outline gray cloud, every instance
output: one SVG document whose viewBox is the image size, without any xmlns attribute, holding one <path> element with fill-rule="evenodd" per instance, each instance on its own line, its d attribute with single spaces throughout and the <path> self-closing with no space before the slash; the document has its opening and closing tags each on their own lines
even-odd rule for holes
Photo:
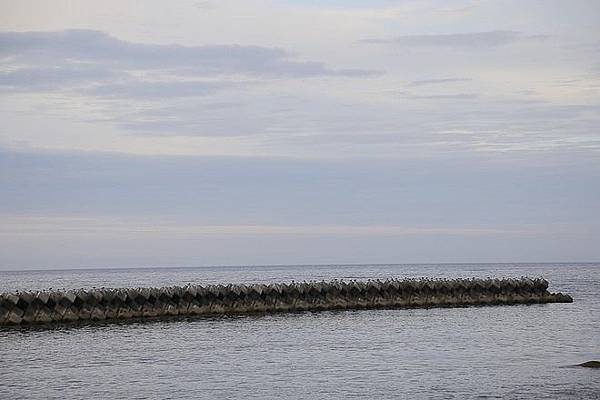
<svg viewBox="0 0 600 400">
<path fill-rule="evenodd" d="M 409 47 L 452 47 L 475 48 L 495 47 L 505 45 L 524 40 L 539 39 L 547 38 L 543 35 L 526 35 L 520 32 L 497 30 L 493 31 L 463 33 L 441 34 L 413 35 L 408 35 L 391 38 L 383 38 L 367 39 L 363 42 L 379 44 L 394 44 Z"/>
<path fill-rule="evenodd" d="M 0 71 L 0 90 L 7 92 L 66 91 L 92 96 L 129 99 L 133 98 L 154 100 L 167 98 L 198 97 L 212 95 L 225 89 L 245 87 L 270 79 L 291 79 L 326 76 L 354 77 L 359 78 L 375 75 L 377 71 L 354 69 L 331 69 L 319 62 L 294 61 L 290 54 L 281 49 L 256 46 L 202 46 L 158 45 L 135 43 L 120 40 L 100 31 L 84 30 L 68 30 L 56 32 L 0 32 L 0 58 L 4 57 L 4 71 Z M 146 123 L 130 122 L 132 130 L 138 125 L 145 131 L 157 131 Z M 250 76 L 252 80 L 241 81 L 239 75 Z M 171 126 L 170 121 L 161 125 Z M 197 127 L 192 127 L 192 131 L 198 131 Z M 137 72 L 143 72 L 142 77 Z"/>
<path fill-rule="evenodd" d="M 55 32 L 8 32 L 0 33 L 0 56 L 10 57 L 17 61 L 26 62 L 62 64 L 72 62 L 94 63 L 109 66 L 115 69 L 141 69 L 145 70 L 186 68 L 199 75 L 245 74 L 268 77 L 289 77 L 296 78 L 318 76 L 369 76 L 378 72 L 363 70 L 340 70 L 330 69 L 321 63 L 291 60 L 291 55 L 282 49 L 257 46 L 225 45 L 193 46 L 144 44 L 120 40 L 101 31 L 89 30 L 67 30 Z"/>
<path fill-rule="evenodd" d="M 260 157 L 231 157 L 129 156 L 113 153 L 69 152 L 26 153 L 5 151 L 0 148 L 0 186 L 4 189 L 0 204 L 0 215 L 44 214 L 51 215 L 170 215 L 191 223 L 222 224 L 331 224 L 335 225 L 404 224 L 433 225 L 461 224 L 494 227 L 504 223 L 542 223 L 552 214 L 554 222 L 584 221 L 599 209 L 598 162 L 574 158 L 567 164 L 559 167 L 547 157 L 516 158 L 509 163 L 474 157 L 439 159 L 433 164 L 427 159 L 378 160 L 374 159 L 312 160 Z"/>
<path fill-rule="evenodd" d="M 161 105 L 140 111 L 115 114 L 110 121 L 113 125 L 131 134 L 149 136 L 189 136 L 222 137 L 251 136 L 271 131 L 277 126 L 281 126 L 281 116 L 272 104 L 257 99 L 253 105 L 245 102 L 221 102 L 217 103 L 207 100 L 198 98 L 191 102 L 187 101 L 183 104 L 173 105 Z"/>
<path fill-rule="evenodd" d="M 74 85 L 89 84 L 119 77 L 123 77 L 126 75 L 99 65 L 79 64 L 70 64 L 72 65 L 50 66 L 40 66 L 20 68 L 10 71 L 0 72 L 0 90 L 9 91 L 55 90 L 71 87 Z"/>
<path fill-rule="evenodd" d="M 513 97 L 502 98 L 476 93 L 404 93 L 394 108 L 372 105 L 340 103 L 327 98 L 307 97 L 288 97 L 275 94 L 246 96 L 242 91 L 236 91 L 234 96 L 221 96 L 220 102 L 215 103 L 213 98 L 184 99 L 176 104 L 159 104 L 133 112 L 125 108 L 116 109 L 107 121 L 113 125 L 132 135 L 209 137 L 243 137 L 271 149 L 291 149 L 308 154 L 371 154 L 392 156 L 413 150 L 427 155 L 451 151 L 455 153 L 514 151 L 548 152 L 560 149 L 586 151 L 597 149 L 598 106 L 573 104 L 562 106 L 541 102 L 520 103 L 516 106 Z"/>
<path fill-rule="evenodd" d="M 137 79 L 127 72 L 112 70 L 101 65 L 87 64 L 47 67 L 27 67 L 5 72 L 0 72 L 0 91 L 9 92 L 70 91 L 100 97 L 158 99 L 180 97 L 191 97 L 212 95 L 224 89 L 246 87 L 257 82 L 245 81 L 213 80 L 208 81 L 194 80 L 178 80 L 152 81 Z"/>
<path fill-rule="evenodd" d="M 409 83 L 409 86 L 420 86 L 436 84 L 441 84 L 450 83 L 461 82 L 470 81 L 473 79 L 469 78 L 442 78 L 440 79 L 430 79 L 413 81 Z"/>
<path fill-rule="evenodd" d="M 139 81 L 133 80 L 124 83 L 108 84 L 97 86 L 86 91 L 84 93 L 99 96 L 116 97 L 156 99 L 171 97 L 187 97 L 204 96 L 213 94 L 220 90 L 233 87 L 240 87 L 249 83 L 231 82 L 182 81 L 156 82 Z"/>
<path fill-rule="evenodd" d="M 468 100 L 477 98 L 480 95 L 473 93 L 452 93 L 448 94 L 441 94 L 423 95 L 419 95 L 403 94 L 402 97 L 406 98 L 420 100 L 418 99 L 435 100 Z"/>
<path fill-rule="evenodd" d="M 303 160 L 297 158 L 137 156 L 111 153 L 79 152 L 11 152 L 0 149 L 0 219 L 4 227 L 0 248 L 0 269 L 9 265 L 89 265 L 87 261 L 97 262 L 98 266 L 123 264 L 123 253 L 113 249 L 143 249 L 144 259 L 136 258 L 131 264 L 156 264 L 158 259 L 173 264 L 173 253 L 189 260 L 201 253 L 198 263 L 214 263 L 219 253 L 237 255 L 233 263 L 244 264 L 253 253 L 240 250 L 241 246 L 256 249 L 280 249 L 286 227 L 321 230 L 321 235 L 310 242 L 293 236 L 288 245 L 294 257 L 307 253 L 307 248 L 319 256 L 312 262 L 322 262 L 322 254 L 328 254 L 332 264 L 351 249 L 363 249 L 352 257 L 375 253 L 382 262 L 413 257 L 415 262 L 430 262 L 429 254 L 436 253 L 438 257 L 465 260 L 464 248 L 478 248 L 484 260 L 497 261 L 506 256 L 506 249 L 529 249 L 528 258 L 549 260 L 553 257 L 598 259 L 598 221 L 592 217 L 600 212 L 598 181 L 600 177 L 598 158 L 569 157 L 561 162 L 546 156 L 515 157 L 511 159 L 473 156 L 437 158 L 410 157 L 393 160 L 371 159 L 325 159 Z M 340 239 L 344 234 L 343 226 L 359 232 L 375 229 L 392 230 L 387 236 L 377 235 L 367 244 L 368 235 L 355 242 Z M 417 240 L 394 234 L 395 226 L 419 231 Z M 503 232 L 504 237 L 492 236 L 489 243 L 481 242 L 476 232 Z M 254 233 L 235 240 L 235 228 L 249 225 Z M 216 233 L 224 226 L 231 226 L 229 234 L 211 238 L 201 232 Z M 257 225 L 271 227 L 273 238 L 254 232 Z M 282 262 L 273 254 L 260 262 Z M 449 232 L 457 233 L 461 238 L 449 243 Z M 73 224 L 88 224 L 86 229 L 73 228 Z M 439 252 L 440 243 L 451 252 Z M 64 254 L 78 255 L 73 258 L 62 258 Z M 524 236 L 523 231 L 537 234 Z M 328 226 L 341 227 L 331 231 Z"/>
<path fill-rule="evenodd" d="M 166 118 L 145 120 L 141 119 L 133 120 L 129 120 L 123 119 L 115 121 L 115 126 L 131 133 L 156 136 L 175 135 L 180 136 L 229 137 L 255 135 L 264 132 L 268 126 L 268 122 L 258 117 L 247 116 L 235 118 L 231 118 L 231 111 L 225 115 L 211 115 L 210 109 L 208 112 L 199 109 L 197 118 L 191 118 L 181 117 L 176 115 L 171 118 Z"/>
<path fill-rule="evenodd" d="M 294 136 L 336 133 L 355 135 L 359 141 L 365 140 L 360 133 L 377 131 L 390 134 L 390 130 L 397 132 L 399 126 L 406 127 L 408 122 L 405 117 L 400 124 L 397 115 L 390 115 L 375 107 L 364 108 L 354 105 L 343 104 L 322 98 L 281 96 L 277 94 L 250 97 L 241 92 L 235 94 L 240 103 L 225 102 L 217 104 L 196 99 L 175 105 L 161 105 L 132 113 L 116 114 L 111 121 L 114 125 L 129 132 L 146 135 L 213 136 L 236 136 L 267 135 L 279 137 L 283 142 L 295 142 Z"/>
</svg>

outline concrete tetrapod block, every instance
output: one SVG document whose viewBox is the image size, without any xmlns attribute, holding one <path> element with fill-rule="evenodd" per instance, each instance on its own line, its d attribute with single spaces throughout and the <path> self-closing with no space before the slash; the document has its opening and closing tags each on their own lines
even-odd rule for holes
<svg viewBox="0 0 600 400">
<path fill-rule="evenodd" d="M 477 279 L 442 280 L 427 279 L 350 281 L 346 282 L 340 280 L 312 282 L 239 285 L 187 285 L 183 287 L 107 289 L 56 291 L 21 292 L 0 294 L 0 326 L 27 324 L 48 324 L 53 322 L 94 321 L 121 319 L 162 317 L 182 315 L 236 314 L 258 312 L 278 312 L 312 310 L 388 308 L 512 304 L 572 302 L 573 298 L 564 294 L 547 292 L 548 282 L 543 279 Z"/>
</svg>

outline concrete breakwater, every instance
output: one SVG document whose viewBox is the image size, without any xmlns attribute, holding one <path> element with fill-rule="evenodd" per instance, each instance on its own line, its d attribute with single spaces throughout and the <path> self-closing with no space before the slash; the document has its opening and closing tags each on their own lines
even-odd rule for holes
<svg viewBox="0 0 600 400">
<path fill-rule="evenodd" d="M 100 289 L 56 291 L 18 292 L 0 294 L 0 326 L 13 326 L 84 321 L 94 321 L 182 316 L 259 313 L 269 312 L 310 311 L 346 309 L 437 307 L 568 302 L 573 302 L 571 296 L 560 293 L 553 294 L 548 291 L 548 282 L 543 279 L 520 278 L 516 279 L 468 279 L 436 280 L 428 279 L 345 281 L 259 284 L 243 285 L 189 285 L 181 287 Z"/>
</svg>

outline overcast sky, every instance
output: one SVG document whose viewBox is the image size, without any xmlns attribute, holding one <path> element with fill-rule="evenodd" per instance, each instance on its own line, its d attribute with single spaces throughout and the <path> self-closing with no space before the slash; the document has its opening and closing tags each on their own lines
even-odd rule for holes
<svg viewBox="0 0 600 400">
<path fill-rule="evenodd" d="M 559 261 L 600 261 L 600 1 L 427 1 L 278 0 L 210 1 L 56 1 L 0 1 L 0 269 L 271 264 Z"/>
</svg>

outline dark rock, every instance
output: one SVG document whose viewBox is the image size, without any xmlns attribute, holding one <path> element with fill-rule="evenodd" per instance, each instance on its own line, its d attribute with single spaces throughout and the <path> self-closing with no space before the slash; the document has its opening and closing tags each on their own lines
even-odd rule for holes
<svg viewBox="0 0 600 400">
<path fill-rule="evenodd" d="M 600 361 L 593 360 L 591 361 L 585 362 L 581 364 L 576 365 L 580 367 L 591 368 L 600 368 Z"/>
</svg>

